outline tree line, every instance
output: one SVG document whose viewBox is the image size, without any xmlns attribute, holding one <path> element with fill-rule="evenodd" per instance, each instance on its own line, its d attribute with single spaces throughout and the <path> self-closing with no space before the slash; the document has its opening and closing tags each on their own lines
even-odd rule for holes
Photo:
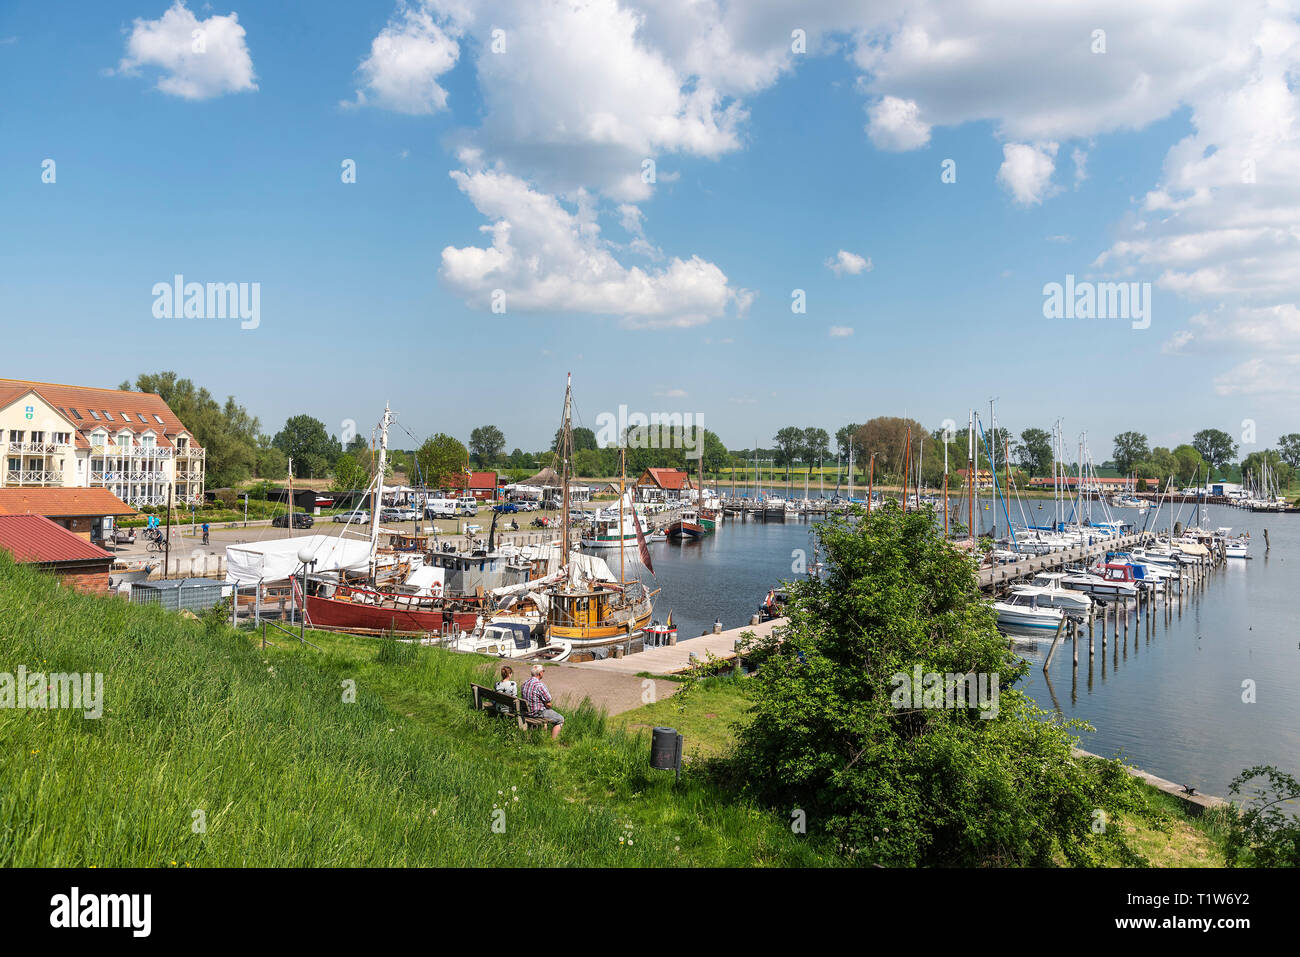
<svg viewBox="0 0 1300 957">
<path fill-rule="evenodd" d="M 118 388 L 159 394 L 207 451 L 206 470 L 208 488 L 235 487 L 253 478 L 279 482 L 287 477 L 291 460 L 294 478 L 330 478 L 337 489 L 365 488 L 371 481 L 378 458 L 367 435 L 352 435 L 345 444 L 319 420 L 307 414 L 291 416 L 275 434 L 264 434 L 259 420 L 228 395 L 223 404 L 207 390 L 169 371 L 142 375 Z M 846 468 L 852 451 L 855 483 L 873 475 L 880 484 L 901 484 L 906 463 L 930 488 L 941 485 L 946 449 L 950 476 L 966 467 L 967 443 L 964 430 L 948 435 L 911 418 L 882 416 L 840 427 L 832 436 L 824 428 L 788 426 L 777 430 L 771 447 L 728 450 L 717 434 L 705 429 L 702 442 L 705 473 L 716 476 L 729 469 L 736 476 L 751 474 L 756 459 L 765 475 L 774 464 L 788 481 L 802 470 L 810 480 L 817 468 L 823 480 L 833 453 L 836 478 L 848 479 Z M 1300 466 L 1300 432 L 1280 436 L 1278 447 L 1253 452 L 1237 463 L 1238 446 L 1227 432 L 1204 428 L 1176 448 L 1150 447 L 1146 434 L 1130 430 L 1114 436 L 1112 460 L 1102 463 L 1155 488 L 1172 478 L 1179 486 L 1212 476 L 1236 480 L 1248 473 L 1258 477 L 1264 463 L 1282 488 L 1288 487 Z M 468 469 L 496 470 L 512 481 L 524 478 L 554 463 L 561 435 L 558 429 L 549 449 L 527 452 L 517 447 L 507 454 L 505 432 L 490 423 L 472 428 L 466 444 L 446 433 L 436 433 L 413 449 L 390 449 L 387 472 L 434 487 L 455 485 Z M 977 438 L 976 468 L 988 469 L 992 446 L 1000 473 L 1011 463 L 1015 483 L 1024 486 L 1030 476 L 1051 476 L 1053 451 L 1051 431 L 1031 426 L 1016 435 L 1001 426 Z M 627 475 L 634 476 L 651 467 L 699 469 L 699 462 L 677 429 L 657 438 L 632 428 L 624 437 Z M 573 472 L 584 477 L 616 477 L 620 471 L 618 447 L 600 447 L 593 429 L 573 428 Z"/>
</svg>

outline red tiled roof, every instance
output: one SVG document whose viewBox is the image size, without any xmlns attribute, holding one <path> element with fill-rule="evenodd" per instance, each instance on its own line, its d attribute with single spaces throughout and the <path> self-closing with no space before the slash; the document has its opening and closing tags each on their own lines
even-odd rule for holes
<svg viewBox="0 0 1300 957">
<path fill-rule="evenodd" d="M 33 391 L 64 417 L 76 431 L 76 447 L 85 449 L 89 444 L 87 436 L 101 426 L 111 437 L 127 427 L 137 436 L 151 430 L 160 437 L 160 444 L 171 445 L 169 438 L 182 433 L 189 435 L 195 448 L 201 447 L 189 431 L 158 394 L 0 378 L 0 410 Z M 98 420 L 90 414 L 91 409 L 99 416 Z"/>
<path fill-rule="evenodd" d="M 49 519 L 39 515 L 0 515 L 0 548 L 10 552 L 19 563 L 60 563 L 103 559 L 111 562 L 113 555 L 70 532 Z"/>
<path fill-rule="evenodd" d="M 689 473 L 681 469 L 669 468 L 648 468 L 645 473 L 659 488 L 667 490 L 679 490 L 693 488 Z"/>
<path fill-rule="evenodd" d="M 106 488 L 58 488 L 10 487 L 0 489 L 0 515 L 39 515 L 58 518 L 115 516 L 134 515 L 137 511 L 125 503 Z"/>
</svg>

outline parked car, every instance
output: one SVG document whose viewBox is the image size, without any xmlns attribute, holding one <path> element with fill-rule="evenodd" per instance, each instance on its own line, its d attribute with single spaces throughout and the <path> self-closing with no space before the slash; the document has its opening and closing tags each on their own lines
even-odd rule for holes
<svg viewBox="0 0 1300 957">
<path fill-rule="evenodd" d="M 314 519 L 312 515 L 304 512 L 296 512 L 292 514 L 293 528 L 300 529 L 312 528 L 314 524 Z M 273 527 L 289 528 L 289 516 L 286 514 L 281 514 L 274 517 L 271 523 Z"/>
<path fill-rule="evenodd" d="M 370 521 L 370 513 L 366 510 L 360 510 L 352 512 L 342 512 L 335 515 L 333 521 L 337 523 L 353 523 L 368 524 Z"/>
<path fill-rule="evenodd" d="M 457 514 L 465 516 L 476 516 L 478 509 L 477 501 L 471 497 L 464 497 L 457 500 Z"/>
<path fill-rule="evenodd" d="M 520 510 L 519 506 L 513 503 L 507 502 L 494 507 L 494 511 L 503 514 L 509 514 L 518 513 Z"/>
</svg>

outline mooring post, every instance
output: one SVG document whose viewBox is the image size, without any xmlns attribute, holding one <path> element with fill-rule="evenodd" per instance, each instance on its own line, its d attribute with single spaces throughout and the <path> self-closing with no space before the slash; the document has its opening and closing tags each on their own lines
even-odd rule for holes
<svg viewBox="0 0 1300 957">
<path fill-rule="evenodd" d="M 1094 655 L 1094 627 L 1095 615 L 1090 613 L 1088 619 L 1089 656 L 1090 660 Z"/>
</svg>

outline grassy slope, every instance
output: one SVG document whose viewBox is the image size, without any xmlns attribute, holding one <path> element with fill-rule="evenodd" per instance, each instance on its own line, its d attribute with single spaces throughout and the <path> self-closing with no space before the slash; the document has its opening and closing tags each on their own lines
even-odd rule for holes
<svg viewBox="0 0 1300 957">
<path fill-rule="evenodd" d="M 0 710 L 0 865 L 141 866 L 266 865 L 738 865 L 834 863 L 811 839 L 793 836 L 780 820 L 718 792 L 689 772 L 675 793 L 669 775 L 647 770 L 647 740 L 612 729 L 588 707 L 571 714 L 564 747 L 467 708 L 467 686 L 486 662 L 432 649 L 413 650 L 407 661 L 380 662 L 377 641 L 314 634 L 323 653 L 288 643 L 262 652 L 246 635 L 207 631 L 202 623 L 121 602 L 76 595 L 0 556 L 0 671 L 103 672 L 105 714 L 88 721 L 79 712 Z M 342 683 L 356 680 L 356 703 L 343 703 Z M 505 807 L 505 833 L 492 831 L 496 806 Z M 206 833 L 195 833 L 194 810 L 206 812 Z"/>
</svg>

